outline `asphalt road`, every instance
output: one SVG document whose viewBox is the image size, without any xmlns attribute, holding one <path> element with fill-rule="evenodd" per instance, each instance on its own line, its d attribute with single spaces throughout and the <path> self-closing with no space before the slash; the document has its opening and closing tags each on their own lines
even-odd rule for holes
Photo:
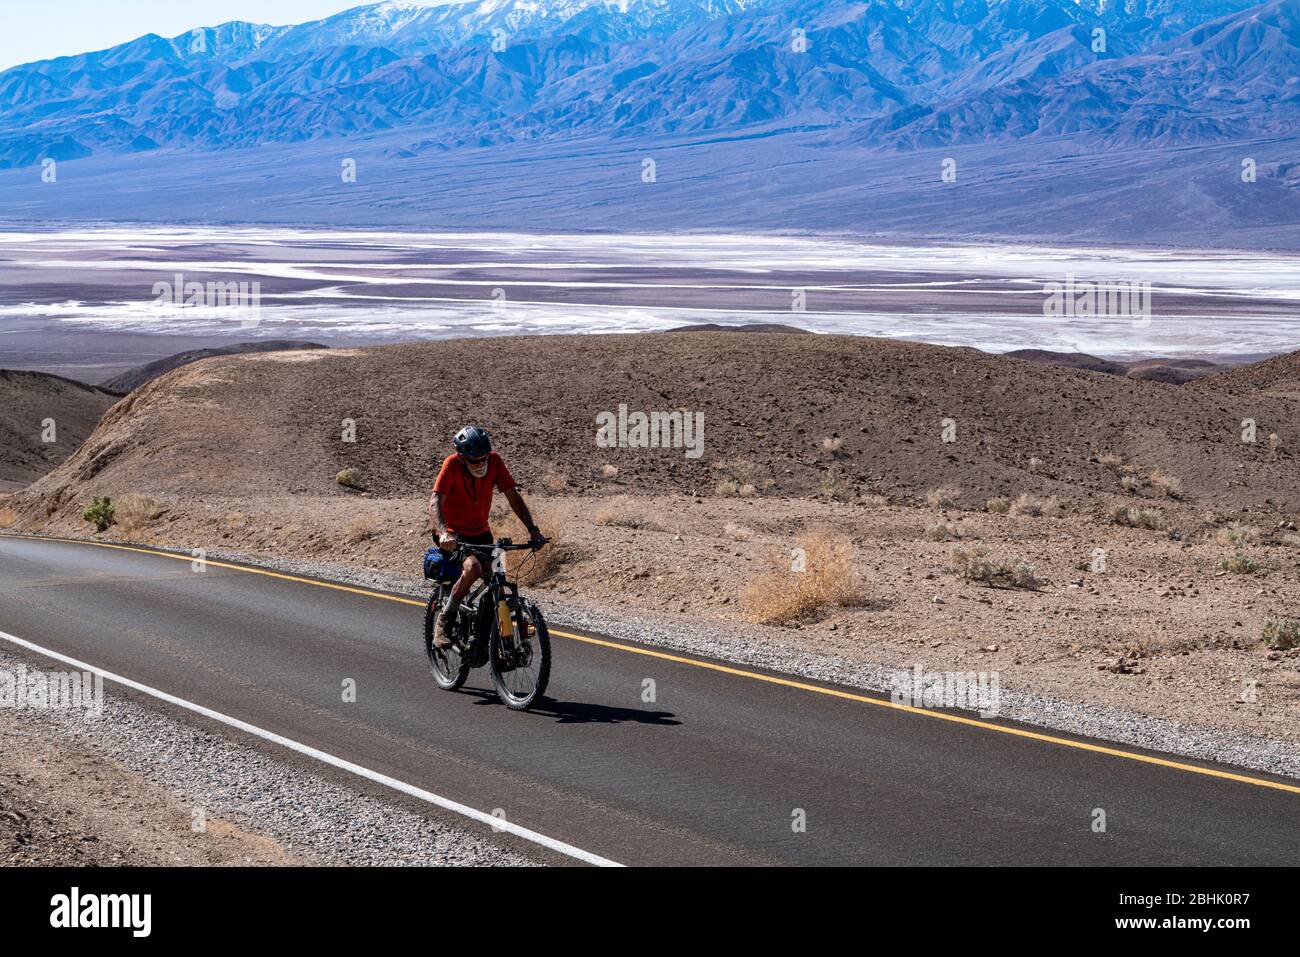
<svg viewBox="0 0 1300 957">
<path fill-rule="evenodd" d="M 0 537 L 0 631 L 485 813 L 499 809 L 509 821 L 593 854 L 624 864 L 1129 864 L 1300 864 L 1300 782 L 995 721 L 963 723 L 873 703 L 863 692 L 800 681 L 784 683 L 751 668 L 720 669 L 715 661 L 674 660 L 661 649 L 556 636 L 549 700 L 531 713 L 512 713 L 496 702 L 486 671 L 475 671 L 461 693 L 440 692 L 427 672 L 422 645 L 423 607 L 398 599 L 211 565 L 200 574 L 175 557 L 82 544 Z M 498 838 L 558 863 L 568 859 L 507 834 Z M 344 702 L 341 687 L 348 678 L 356 682 L 356 702 Z M 1106 832 L 1091 829 L 1096 808 L 1106 811 Z M 654 679 L 655 702 L 642 701 L 645 679 Z M 427 804 L 429 814 L 453 813 Z M 801 812 L 807 829 L 792 826 Z"/>
</svg>

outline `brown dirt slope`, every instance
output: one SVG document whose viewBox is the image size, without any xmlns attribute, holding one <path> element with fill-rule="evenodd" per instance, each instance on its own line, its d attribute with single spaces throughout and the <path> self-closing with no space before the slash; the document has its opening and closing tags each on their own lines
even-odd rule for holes
<svg viewBox="0 0 1300 957">
<path fill-rule="evenodd" d="M 248 353 L 290 350 L 324 349 L 328 346 L 315 343 L 290 340 L 262 340 L 234 344 L 229 346 L 194 350 L 177 354 L 133 368 L 100 384 L 102 388 L 123 395 L 172 370 L 211 357 Z"/>
<path fill-rule="evenodd" d="M 37 372 L 0 370 L 0 490 L 26 485 L 66 459 L 90 434 L 105 411 L 116 401 L 117 397 L 101 389 L 56 376 Z M 41 440 L 46 419 L 54 419 L 56 441 L 48 444 Z"/>
<path fill-rule="evenodd" d="M 1007 359 L 975 351 L 859 337 L 710 332 L 457 340 L 365 349 L 275 353 L 204 360 L 153 380 L 118 404 L 76 454 L 19 498 L 18 505 L 51 513 L 95 494 L 147 491 L 198 496 L 275 494 L 354 495 L 333 481 L 340 468 L 358 467 L 371 493 L 402 496 L 426 489 L 455 429 L 471 420 L 487 427 L 520 475 L 566 477 L 569 490 L 711 491 L 724 476 L 753 484 L 761 495 L 807 496 L 831 482 L 909 502 L 940 485 L 952 486 L 966 505 L 1027 491 L 1072 500 L 1110 500 L 1120 490 L 1115 472 L 1096 460 L 1103 453 L 1120 454 L 1143 474 L 1155 469 L 1178 478 L 1190 503 L 1274 511 L 1300 509 L 1292 446 L 1300 399 L 1186 387 Z M 704 412 L 706 448 L 702 458 L 688 459 L 680 449 L 605 449 L 595 446 L 595 415 L 624 404 L 633 409 Z M 1254 417 L 1262 434 L 1281 433 L 1280 448 L 1242 443 L 1239 422 Z M 945 418 L 957 425 L 956 443 L 940 441 Z M 341 440 L 346 418 L 356 420 L 356 443 Z M 822 446 L 828 436 L 843 440 L 834 454 Z"/>
<path fill-rule="evenodd" d="M 1213 392 L 1243 394 L 1257 393 L 1292 399 L 1300 399 L 1300 352 L 1293 352 L 1255 363 L 1238 367 L 1206 378 L 1197 383 L 1198 388 Z"/>
</svg>

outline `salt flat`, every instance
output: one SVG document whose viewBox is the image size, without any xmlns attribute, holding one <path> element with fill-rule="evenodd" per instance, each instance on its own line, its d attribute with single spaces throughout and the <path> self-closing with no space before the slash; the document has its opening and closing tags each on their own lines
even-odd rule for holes
<svg viewBox="0 0 1300 957">
<path fill-rule="evenodd" d="M 995 243 L 915 243 L 870 241 L 844 236 L 791 236 L 724 233 L 565 234 L 362 231 L 249 227 L 110 227 L 40 231 L 26 228 L 0 232 L 0 365 L 68 371 L 89 362 L 97 375 L 182 348 L 259 338 L 307 338 L 342 344 L 489 335 L 657 331 L 693 323 L 785 323 L 813 331 L 882 336 L 1001 352 L 1029 347 L 1129 359 L 1154 355 L 1231 361 L 1288 351 L 1300 345 L 1295 310 L 1300 297 L 1300 258 L 1293 254 Z M 1045 289 L 1068 281 L 1151 284 L 1151 317 L 1062 317 L 1044 316 Z M 240 281 L 260 294 L 255 318 L 223 308 L 160 306 L 158 284 L 177 284 Z"/>
</svg>

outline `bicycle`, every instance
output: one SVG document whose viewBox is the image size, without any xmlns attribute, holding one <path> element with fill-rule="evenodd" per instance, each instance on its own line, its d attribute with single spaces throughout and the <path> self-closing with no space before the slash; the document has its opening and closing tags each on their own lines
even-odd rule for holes
<svg viewBox="0 0 1300 957">
<path fill-rule="evenodd" d="M 549 635 L 543 614 L 533 602 L 519 595 L 517 584 L 509 579 L 503 558 L 506 551 L 539 549 L 545 542 L 514 545 L 509 538 L 500 538 L 492 546 L 463 543 L 449 558 L 435 546 L 426 553 L 426 576 L 436 581 L 425 615 L 425 649 L 430 669 L 440 689 L 456 691 L 464 684 L 471 669 L 490 665 L 494 688 L 500 700 L 511 710 L 526 710 L 544 694 L 550 676 L 551 654 Z M 440 649 L 433 644 L 437 621 L 450 589 L 460 574 L 460 566 L 468 552 L 484 557 L 485 573 L 460 604 L 450 648 Z"/>
</svg>

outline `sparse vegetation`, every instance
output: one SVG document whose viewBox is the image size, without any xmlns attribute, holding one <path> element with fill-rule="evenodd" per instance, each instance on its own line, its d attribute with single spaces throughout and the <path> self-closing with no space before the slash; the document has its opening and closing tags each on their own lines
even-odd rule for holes
<svg viewBox="0 0 1300 957">
<path fill-rule="evenodd" d="M 1221 560 L 1220 567 L 1224 570 L 1236 574 L 1252 574 L 1259 569 L 1259 564 L 1255 559 L 1243 552 L 1239 551 L 1234 554 Z"/>
<path fill-rule="evenodd" d="M 926 492 L 925 500 L 928 506 L 943 508 L 952 507 L 956 505 L 960 495 L 960 491 L 949 486 L 943 486 Z"/>
<path fill-rule="evenodd" d="M 148 529 L 168 509 L 165 504 L 151 497 L 137 494 L 128 494 L 121 497 L 114 505 L 115 522 L 121 533 L 127 536 L 136 535 Z"/>
<path fill-rule="evenodd" d="M 542 488 L 550 494 L 558 494 L 564 491 L 568 487 L 569 479 L 567 473 L 547 472 L 541 480 Z"/>
<path fill-rule="evenodd" d="M 852 542 L 840 533 L 825 528 L 806 533 L 798 539 L 794 558 L 787 554 L 774 557 L 772 571 L 752 582 L 743 592 L 742 601 L 747 615 L 754 621 L 771 624 L 783 624 L 814 617 L 830 607 L 854 607 L 866 604 Z"/>
<path fill-rule="evenodd" d="M 611 464 L 604 464 L 601 469 L 601 476 L 607 480 L 611 480 L 617 477 L 619 473 L 619 469 L 615 466 Z"/>
<path fill-rule="evenodd" d="M 740 541 L 747 541 L 752 539 L 754 535 L 753 530 L 744 525 L 728 522 L 724 526 L 723 532 L 724 536 L 730 539 Z"/>
<path fill-rule="evenodd" d="M 1014 515 L 1021 515 L 1033 517 L 1054 516 L 1060 512 L 1059 501 L 1054 497 L 1039 499 L 1027 493 L 1021 493 L 1010 506 L 1010 513 Z"/>
<path fill-rule="evenodd" d="M 838 465 L 832 465 L 821 474 L 819 481 L 819 495 L 832 501 L 851 502 L 857 498 L 858 490 L 846 479 Z"/>
<path fill-rule="evenodd" d="M 644 510 L 632 503 L 624 496 L 618 496 L 597 509 L 594 520 L 597 525 L 643 530 L 662 531 L 662 526 L 648 516 Z"/>
<path fill-rule="evenodd" d="M 1103 454 L 1098 457 L 1098 463 L 1105 468 L 1118 473 L 1125 466 L 1125 461 L 1123 457 L 1115 453 L 1108 452 Z"/>
<path fill-rule="evenodd" d="M 522 584 L 535 585 L 550 579 L 573 557 L 565 540 L 568 526 L 563 517 L 549 512 L 541 511 L 534 507 L 533 517 L 548 544 L 537 551 L 512 551 L 506 553 L 507 571 Z M 515 517 L 513 521 L 512 539 L 518 543 L 528 540 L 528 533 Z"/>
<path fill-rule="evenodd" d="M 18 521 L 19 515 L 14 509 L 7 508 L 0 508 L 0 529 L 7 529 L 12 527 Z"/>
<path fill-rule="evenodd" d="M 102 497 L 94 497 L 91 504 L 82 514 L 82 519 L 94 525 L 97 533 L 102 533 L 115 523 L 115 507 L 110 497 L 104 496 Z"/>
<path fill-rule="evenodd" d="M 1263 641 L 1269 649 L 1277 651 L 1285 651 L 1300 648 L 1300 620 L 1292 619 L 1270 619 L 1265 624 L 1263 630 Z"/>
<path fill-rule="evenodd" d="M 822 447 L 824 451 L 833 456 L 840 452 L 843 444 L 843 438 L 837 435 L 827 437 L 822 440 Z"/>
<path fill-rule="evenodd" d="M 1033 566 L 1022 559 L 1004 559 L 990 558 L 985 547 L 959 547 L 953 550 L 951 557 L 951 569 L 962 579 L 995 587 L 1037 590 L 1044 584 L 1035 574 Z"/>
<path fill-rule="evenodd" d="M 923 534 L 926 541 L 945 541 L 961 537 L 959 531 L 956 526 L 945 522 L 939 522 L 934 524 L 927 526 Z"/>
<path fill-rule="evenodd" d="M 1229 547 L 1240 548 L 1244 546 L 1254 544 L 1259 540 L 1260 532 L 1258 528 L 1235 522 L 1227 526 L 1216 530 L 1213 537 L 1218 544 Z"/>
<path fill-rule="evenodd" d="M 1142 482 L 1137 477 L 1130 475 L 1126 475 L 1121 480 L 1121 487 L 1128 492 L 1133 493 L 1142 487 Z"/>
<path fill-rule="evenodd" d="M 343 537 L 345 542 L 349 544 L 358 544 L 371 538 L 378 534 L 382 524 L 376 515 L 365 515 L 355 518 L 345 529 Z"/>
<path fill-rule="evenodd" d="M 718 483 L 715 490 L 715 494 L 720 497 L 733 497 L 750 498 L 757 495 L 757 489 L 752 483 L 741 483 L 734 479 L 727 478 Z"/>
<path fill-rule="evenodd" d="M 1011 503 L 1008 499 L 1002 496 L 996 496 L 987 500 L 986 505 L 987 511 L 996 514 L 1006 514 L 1010 511 Z"/>
<path fill-rule="evenodd" d="M 1120 503 L 1111 506 L 1109 513 L 1109 518 L 1112 523 L 1126 527 L 1143 528 L 1154 530 L 1163 530 L 1166 525 L 1166 516 L 1160 509 L 1135 507 Z"/>
<path fill-rule="evenodd" d="M 362 473 L 359 469 L 352 467 L 341 469 L 335 476 L 335 481 L 341 486 L 355 490 L 364 490 L 364 481 Z"/>
<path fill-rule="evenodd" d="M 1180 479 L 1163 473 L 1158 469 L 1151 472 L 1148 479 L 1152 487 L 1160 491 L 1169 498 L 1179 499 L 1183 497 L 1182 483 Z"/>
</svg>

